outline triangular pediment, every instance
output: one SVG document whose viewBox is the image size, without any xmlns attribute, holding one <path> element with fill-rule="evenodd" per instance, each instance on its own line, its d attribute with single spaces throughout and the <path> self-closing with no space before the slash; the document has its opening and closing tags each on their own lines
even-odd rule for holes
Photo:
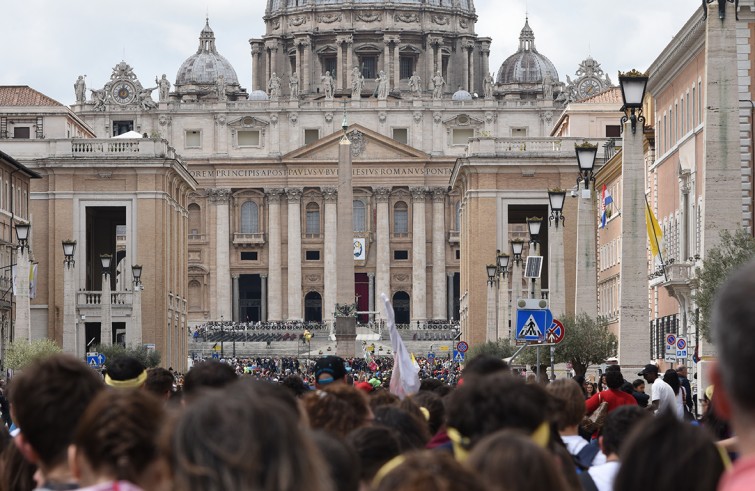
<svg viewBox="0 0 755 491">
<path fill-rule="evenodd" d="M 430 156 L 426 153 L 356 124 L 350 127 L 348 131 L 349 138 L 352 143 L 352 162 L 358 162 L 406 160 L 429 160 Z M 283 156 L 282 161 L 300 160 L 323 161 L 337 161 L 339 154 L 339 145 L 343 132 L 339 130 L 305 146 L 299 148 Z"/>
</svg>

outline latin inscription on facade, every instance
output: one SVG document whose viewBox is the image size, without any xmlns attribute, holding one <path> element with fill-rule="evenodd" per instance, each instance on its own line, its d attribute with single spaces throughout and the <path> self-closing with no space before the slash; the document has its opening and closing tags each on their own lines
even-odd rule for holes
<svg viewBox="0 0 755 491">
<path fill-rule="evenodd" d="M 337 168 L 314 168 L 275 169 L 266 168 L 256 169 L 224 169 L 190 170 L 190 174 L 196 179 L 230 177 L 236 177 L 240 178 L 255 177 L 319 176 L 328 177 L 338 175 Z M 406 176 L 410 175 L 423 176 L 433 175 L 442 176 L 451 176 L 452 168 L 400 167 L 394 168 L 353 168 L 352 176 Z"/>
</svg>

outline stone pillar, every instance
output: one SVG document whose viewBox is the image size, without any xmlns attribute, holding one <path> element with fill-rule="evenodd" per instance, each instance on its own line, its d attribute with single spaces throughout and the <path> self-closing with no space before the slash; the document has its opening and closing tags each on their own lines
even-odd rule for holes
<svg viewBox="0 0 755 491">
<path fill-rule="evenodd" d="M 216 228 L 215 233 L 215 260 L 216 266 L 214 274 L 215 284 L 216 311 L 213 316 L 217 319 L 222 316 L 226 319 L 232 319 L 231 306 L 232 302 L 231 293 L 230 258 L 230 213 L 229 209 L 230 189 L 223 188 L 209 190 L 210 202 L 215 205 Z"/>
<path fill-rule="evenodd" d="M 267 286 L 267 281 L 268 275 L 264 274 L 260 274 L 261 286 L 261 312 L 260 319 L 263 323 L 267 321 L 267 307 L 268 303 Z"/>
<path fill-rule="evenodd" d="M 390 71 L 390 49 L 391 37 L 385 36 L 383 41 L 384 43 L 384 48 L 382 68 L 389 80 L 390 80 L 391 76 Z"/>
<path fill-rule="evenodd" d="M 584 190 L 584 181 L 580 186 L 580 196 L 578 200 L 576 263 L 575 308 L 575 314 L 585 313 L 593 319 L 597 318 L 597 279 L 596 256 L 596 235 L 595 226 L 596 222 L 595 205 L 591 192 Z M 640 248 L 644 254 L 645 249 L 643 244 Z M 647 284 L 644 289 L 647 296 Z M 643 272 L 648 268 L 643 265 Z M 647 354 L 643 354 L 646 359 Z"/>
<path fill-rule="evenodd" d="M 427 72 L 423 80 L 424 86 L 422 91 L 431 90 L 430 87 L 431 87 L 430 82 L 434 75 L 435 61 L 433 37 L 428 37 L 427 43 L 429 47 L 425 53 L 426 59 L 426 68 Z"/>
<path fill-rule="evenodd" d="M 481 71 L 483 76 L 487 76 L 490 72 L 489 64 L 490 42 L 486 41 L 481 43 L 482 63 Z"/>
<path fill-rule="evenodd" d="M 337 283 L 336 261 L 337 219 L 337 213 L 336 209 L 337 191 L 335 188 L 323 188 L 322 191 L 324 206 L 324 273 L 323 318 L 329 326 L 333 324 L 336 299 Z"/>
<path fill-rule="evenodd" d="M 302 189 L 298 188 L 287 188 L 286 192 L 288 200 L 288 290 L 288 314 L 287 318 L 290 320 L 302 320 L 302 265 L 301 254 L 301 203 Z"/>
<path fill-rule="evenodd" d="M 343 89 L 343 85 L 344 79 L 343 74 L 344 70 L 343 55 L 343 48 L 344 40 L 342 36 L 338 36 L 336 40 L 337 58 L 337 64 L 335 82 L 336 91 Z"/>
<path fill-rule="evenodd" d="M 103 272 L 102 276 L 101 299 L 101 335 L 100 344 L 106 346 L 112 345 L 112 338 L 113 334 L 112 325 L 112 304 L 110 278 L 110 274 L 107 272 Z"/>
<path fill-rule="evenodd" d="M 280 201 L 282 190 L 278 189 L 269 189 L 266 193 L 266 197 L 268 204 L 268 225 L 269 229 L 268 260 L 268 321 L 282 321 L 282 296 L 281 249 L 282 245 L 281 238 L 280 207 Z"/>
<path fill-rule="evenodd" d="M 557 226 L 556 223 L 549 227 L 550 241 L 548 254 L 549 288 L 549 307 L 555 318 L 561 318 L 566 312 L 565 287 L 564 238 L 564 229 L 562 224 Z"/>
<path fill-rule="evenodd" d="M 468 89 L 467 89 L 470 93 L 474 93 L 476 91 L 475 82 L 475 49 L 474 40 L 470 40 L 468 45 L 469 49 L 469 72 L 467 81 Z"/>
<path fill-rule="evenodd" d="M 304 63 L 302 68 L 303 74 L 303 82 L 304 88 L 307 93 L 314 92 L 312 85 L 311 76 L 312 71 L 311 62 L 311 43 L 308 37 L 304 39 L 300 40 L 300 45 L 304 55 Z"/>
<path fill-rule="evenodd" d="M 383 187 L 379 187 L 374 189 L 373 195 L 375 200 L 377 217 L 376 222 L 376 291 L 377 298 L 384 292 L 390 299 L 392 296 L 390 281 L 390 212 L 389 208 L 390 188 Z M 379 305 L 378 312 L 379 310 L 378 319 L 385 319 L 383 308 Z"/>
<path fill-rule="evenodd" d="M 446 312 L 446 290 L 445 286 L 446 276 L 446 247 L 445 214 L 446 192 L 445 188 L 432 188 L 433 212 L 432 245 L 432 260 L 433 308 L 432 319 L 448 319 Z"/>
<path fill-rule="evenodd" d="M 374 292 L 375 286 L 375 272 L 368 272 L 368 310 L 373 313 L 375 309 L 375 296 Z M 374 314 L 369 314 L 369 320 L 370 322 L 374 321 Z"/>
<path fill-rule="evenodd" d="M 441 38 L 438 42 L 437 47 L 437 52 L 436 71 L 440 71 L 443 76 L 443 70 L 442 59 L 443 55 L 442 50 L 442 40 Z M 448 79 L 445 83 L 449 83 Z"/>
<path fill-rule="evenodd" d="M 454 273 L 447 273 L 447 318 L 449 322 L 453 321 L 454 315 Z"/>
<path fill-rule="evenodd" d="M 31 266 L 28 249 L 24 247 L 18 247 L 16 250 L 16 282 L 15 303 L 14 341 L 18 340 L 31 341 L 30 312 L 30 293 L 29 274 Z"/>
<path fill-rule="evenodd" d="M 302 63 L 301 48 L 299 44 L 295 42 L 295 67 L 298 81 L 301 89 L 305 89 L 302 77 Z"/>
<path fill-rule="evenodd" d="M 352 82 L 353 56 L 353 36 L 349 36 L 346 41 L 347 45 L 346 73 L 346 87 L 347 92 L 351 92 Z"/>
<path fill-rule="evenodd" d="M 461 41 L 462 47 L 462 54 L 463 58 L 462 75 L 462 89 L 471 92 L 469 87 L 470 65 L 470 54 L 466 38 Z"/>
<path fill-rule="evenodd" d="M 277 40 L 268 40 L 266 43 L 266 48 L 268 49 L 269 63 L 269 71 L 267 80 L 265 82 L 265 88 L 267 88 L 267 83 L 270 79 L 271 73 L 277 73 L 277 58 L 278 44 Z"/>
<path fill-rule="evenodd" d="M 393 84 L 394 90 L 400 90 L 400 53 L 399 49 L 400 37 L 394 37 L 393 40 L 394 44 L 393 63 Z"/>
<path fill-rule="evenodd" d="M 75 356 L 79 355 L 77 347 L 77 338 L 76 287 L 76 275 L 75 264 L 72 262 L 64 262 L 64 297 L 63 330 L 63 351 Z"/>
<path fill-rule="evenodd" d="M 498 312 L 499 314 L 497 330 L 497 338 L 510 339 L 510 332 L 509 317 L 510 305 L 508 281 L 508 273 L 502 273 L 499 277 L 499 283 L 498 288 L 499 292 L 498 303 Z"/>
<path fill-rule="evenodd" d="M 252 66 L 252 90 L 260 90 L 260 85 L 259 81 L 261 68 L 260 65 L 260 57 L 261 49 L 259 44 L 253 43 L 251 44 Z"/>
<path fill-rule="evenodd" d="M 409 188 L 412 195 L 412 220 L 413 224 L 412 231 L 412 306 L 411 310 L 412 318 L 412 324 L 418 326 L 427 320 L 426 307 L 426 266 L 427 262 L 426 253 L 426 235 L 425 202 L 427 189 L 423 187 Z"/>
<path fill-rule="evenodd" d="M 512 279 L 511 298 L 512 304 L 515 304 L 521 298 L 526 298 L 528 295 L 523 295 L 522 288 L 522 281 L 523 275 L 521 258 L 517 262 L 512 255 L 510 262 L 512 263 L 511 278 Z M 515 315 L 516 309 L 512 308 L 510 314 L 511 314 L 510 323 L 511 326 L 515 326 L 516 320 Z"/>
<path fill-rule="evenodd" d="M 618 356 L 620 365 L 643 366 L 650 354 L 648 296 L 647 235 L 644 217 L 645 203 L 645 169 L 643 145 L 644 136 L 641 125 L 637 129 L 636 133 L 632 133 L 631 122 L 626 122 L 623 129 L 622 174 L 622 228 L 620 277 L 621 281 L 619 308 Z M 595 214 L 591 213 L 591 226 L 595 225 Z M 594 258 L 596 254 L 594 245 L 589 254 Z"/>
<path fill-rule="evenodd" d="M 353 203 L 351 143 L 345 134 L 339 142 L 337 215 L 337 287 L 336 302 L 342 306 L 350 306 L 355 304 L 353 244 Z M 356 317 L 339 312 L 336 317 L 336 355 L 344 357 L 353 357 L 356 353 Z"/>
<path fill-rule="evenodd" d="M 486 342 L 495 342 L 497 338 L 496 305 L 496 284 L 495 280 L 491 281 L 487 279 L 487 314 L 486 337 Z"/>
<path fill-rule="evenodd" d="M 239 274 L 235 273 L 232 276 L 232 306 L 233 304 L 232 320 L 235 322 L 239 322 L 240 318 L 239 313 Z"/>
<path fill-rule="evenodd" d="M 139 285 L 134 285 L 133 291 L 131 328 L 126 330 L 126 342 L 127 346 L 141 346 L 143 341 L 141 294 L 143 287 L 140 283 Z"/>
</svg>

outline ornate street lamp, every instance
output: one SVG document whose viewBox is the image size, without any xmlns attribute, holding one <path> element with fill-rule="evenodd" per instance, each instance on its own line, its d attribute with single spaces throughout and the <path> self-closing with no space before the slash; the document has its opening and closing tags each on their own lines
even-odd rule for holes
<svg viewBox="0 0 755 491">
<path fill-rule="evenodd" d="M 102 274 L 106 276 L 107 277 L 110 273 L 110 269 L 112 261 L 112 255 L 110 254 L 101 254 L 100 257 L 102 269 Z"/>
<path fill-rule="evenodd" d="M 557 189 L 547 191 L 551 209 L 551 213 L 549 217 L 549 223 L 553 222 L 557 229 L 559 225 L 559 221 L 564 224 L 565 218 L 562 213 L 566 194 L 566 190 Z"/>
<path fill-rule="evenodd" d="M 527 223 L 530 236 L 530 242 L 537 244 L 539 243 L 539 239 L 540 231 L 543 219 L 539 217 L 532 217 L 527 219 Z"/>
<path fill-rule="evenodd" d="M 75 240 L 63 240 L 62 243 L 65 258 L 64 263 L 68 268 L 75 266 L 74 256 L 77 243 Z"/>
<path fill-rule="evenodd" d="M 495 280 L 496 275 L 497 271 L 497 266 L 494 264 L 488 264 L 486 267 L 487 274 L 488 278 L 488 285 L 492 285 Z"/>
<path fill-rule="evenodd" d="M 141 281 L 140 280 L 142 273 L 143 267 L 140 265 L 132 265 L 132 270 L 133 280 L 135 288 L 141 285 Z"/>
<path fill-rule="evenodd" d="M 27 247 L 29 231 L 30 231 L 30 224 L 26 223 L 17 223 L 15 229 L 16 227 L 16 233 L 17 239 L 19 243 L 20 248 L 23 249 Z"/>
<path fill-rule="evenodd" d="M 514 262 L 518 264 L 521 262 L 524 243 L 520 240 L 511 240 L 511 244 Z"/>
<path fill-rule="evenodd" d="M 510 259 L 510 256 L 507 254 L 499 253 L 497 256 L 497 267 L 498 273 L 503 275 L 504 279 L 508 271 L 508 267 Z"/>
<path fill-rule="evenodd" d="M 585 185 L 584 186 L 585 190 L 588 190 L 590 181 L 595 181 L 593 174 L 593 170 L 597 153 L 598 147 L 586 141 L 579 145 L 575 145 L 578 166 L 580 174 L 577 179 L 577 184 L 584 181 Z"/>
<path fill-rule="evenodd" d="M 626 73 L 619 72 L 619 82 L 624 104 L 621 109 L 625 113 L 621 120 L 621 125 L 622 129 L 625 122 L 629 120 L 631 123 L 632 133 L 636 133 L 636 128 L 638 120 L 644 126 L 645 119 L 642 115 L 643 101 L 648 80 L 648 76 L 634 69 Z"/>
</svg>

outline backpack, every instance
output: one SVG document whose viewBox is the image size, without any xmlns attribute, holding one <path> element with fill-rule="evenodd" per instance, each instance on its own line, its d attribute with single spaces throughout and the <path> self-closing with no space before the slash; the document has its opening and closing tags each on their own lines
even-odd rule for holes
<svg viewBox="0 0 755 491">
<path fill-rule="evenodd" d="M 583 473 L 590 468 L 594 459 L 600 450 L 599 445 L 595 442 L 591 442 L 583 447 L 578 453 L 573 456 L 577 469 L 577 473 Z"/>
</svg>

